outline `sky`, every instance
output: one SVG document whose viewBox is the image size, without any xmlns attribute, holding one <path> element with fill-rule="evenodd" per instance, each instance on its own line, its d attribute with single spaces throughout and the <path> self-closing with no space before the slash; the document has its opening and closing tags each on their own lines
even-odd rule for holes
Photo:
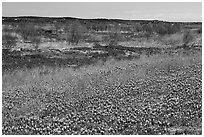
<svg viewBox="0 0 204 137">
<path fill-rule="evenodd" d="M 202 21 L 202 3 L 200 2 L 160 2 L 131 2 L 133 3 L 127 2 L 111 2 L 113 3 L 107 2 L 75 2 L 77 3 L 71 2 L 2 2 L 2 15 L 7 17 L 16 16 L 43 16 L 66 17 L 64 16 L 71 17 L 84 18 L 88 19 L 97 18 L 120 19 L 141 20 L 162 20 L 166 21 L 187 22 L 193 22 Z"/>
</svg>

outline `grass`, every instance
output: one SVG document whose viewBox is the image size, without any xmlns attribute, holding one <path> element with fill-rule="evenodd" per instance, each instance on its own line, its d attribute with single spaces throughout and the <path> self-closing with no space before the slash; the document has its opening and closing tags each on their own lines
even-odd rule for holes
<svg viewBox="0 0 204 137">
<path fill-rule="evenodd" d="M 140 55 L 140 59 L 116 61 L 110 58 L 107 62 L 99 61 L 95 64 L 75 69 L 67 67 L 38 67 L 29 69 L 27 68 L 18 68 L 14 71 L 4 70 L 2 77 L 2 130 L 3 134 L 58 134 L 115 134 L 197 134 L 202 134 L 201 125 L 202 127 L 202 109 L 201 105 L 202 93 L 202 80 L 201 76 L 202 70 L 201 57 L 201 53 L 195 54 L 181 52 L 169 55 L 164 53 L 148 57 Z M 89 36 L 85 37 L 81 24 L 71 26 L 72 29 L 64 33 L 58 33 L 51 38 L 51 34 L 45 34 L 38 32 L 39 26 L 31 23 L 25 24 L 20 23 L 17 30 L 9 29 L 3 29 L 3 45 L 13 49 L 17 37 L 19 39 L 15 47 L 18 48 L 30 48 L 32 45 L 29 41 L 36 44 L 36 49 L 45 50 L 49 48 L 62 49 L 69 49 L 75 47 L 92 47 L 97 41 L 102 45 L 109 45 L 111 34 L 104 32 L 100 34 L 92 35 L 93 32 L 88 32 Z M 127 38 L 113 35 L 111 40 L 116 39 L 112 46 L 117 43 L 120 45 L 131 47 L 157 47 L 164 48 L 170 45 L 175 46 L 183 44 L 189 45 L 196 40 L 197 45 L 201 45 L 201 35 L 199 30 L 198 35 L 185 32 L 180 33 L 176 32 L 180 30 L 178 25 L 168 31 L 176 30 L 173 32 L 166 32 L 164 28 L 160 28 L 166 24 L 158 24 L 157 28 L 157 32 L 163 35 L 159 38 L 157 34 L 147 38 L 135 38 L 140 37 L 132 34 L 124 34 Z M 152 25 L 146 26 L 145 31 L 151 32 Z M 69 33 L 74 35 L 68 39 L 66 38 Z M 19 43 L 23 37 L 25 43 Z M 164 35 L 167 33 L 171 33 L 171 35 Z M 87 44 L 84 40 L 91 42 Z M 142 35 L 144 30 L 140 30 Z M 14 35 L 9 35 L 12 31 Z M 167 25 L 166 28 L 172 27 Z M 40 39 L 37 37 L 41 35 Z"/>
<path fill-rule="evenodd" d="M 103 63 L 99 61 L 99 62 L 93 65 L 87 66 L 76 70 L 68 67 L 64 68 L 40 67 L 32 69 L 20 69 L 15 71 L 11 73 L 7 73 L 3 74 L 3 89 L 4 91 L 8 90 L 8 86 L 13 88 L 21 86 L 30 85 L 32 85 L 38 83 L 42 83 L 42 81 L 46 83 L 50 83 L 49 87 L 50 86 L 55 87 L 55 85 L 53 85 L 55 82 L 60 83 L 65 80 L 69 83 L 70 79 L 78 79 L 84 77 L 86 78 L 90 74 L 100 75 L 102 71 L 103 72 L 105 73 L 110 72 L 111 75 L 109 77 L 117 76 L 117 77 L 122 74 L 121 79 L 122 79 L 127 75 L 128 79 L 130 76 L 125 73 L 130 69 L 134 68 L 132 73 L 130 75 L 135 74 L 139 78 L 140 75 L 144 77 L 145 77 L 145 71 L 154 66 L 160 67 L 163 66 L 165 70 L 166 65 L 176 65 L 185 63 L 186 61 L 188 62 L 193 60 L 196 58 L 189 57 L 187 56 L 183 57 L 179 55 L 175 57 L 166 55 L 155 55 L 150 58 L 149 58 L 145 56 L 141 56 L 141 58 L 130 61 L 125 60 L 117 61 L 113 60 L 115 59 L 110 59 L 106 62 L 103 65 Z M 117 71 L 114 69 L 118 69 L 121 74 L 118 75 Z M 59 83 L 58 86 L 62 86 Z M 136 72 L 138 71 L 139 73 Z"/>
<path fill-rule="evenodd" d="M 31 69 L 25 69 L 17 70 L 11 73 L 3 74 L 3 91 L 10 91 L 16 88 L 23 87 L 23 88 L 28 87 L 37 87 L 47 85 L 52 89 L 63 87 L 63 82 L 66 86 L 64 90 L 69 89 L 69 85 L 73 85 L 77 81 L 81 80 L 85 82 L 90 78 L 95 80 L 93 81 L 100 81 L 100 77 L 102 77 L 102 74 L 109 73 L 108 78 L 110 78 L 110 82 L 117 81 L 119 80 L 124 81 L 126 77 L 128 79 L 132 77 L 136 76 L 136 78 L 145 77 L 147 70 L 156 67 L 163 68 L 166 72 L 169 65 L 172 66 L 177 67 L 177 65 L 183 65 L 181 64 L 187 65 L 194 62 L 195 58 L 185 56 L 185 57 L 180 56 L 178 57 L 168 57 L 168 55 L 158 56 L 156 55 L 148 59 L 145 55 L 138 60 L 126 61 L 120 61 L 116 62 L 114 59 L 108 61 L 104 64 L 100 63 L 100 62 L 96 65 L 89 66 L 78 69 L 80 70 L 75 70 L 71 68 L 60 68 L 44 67 Z M 103 80 L 98 85 L 104 84 Z M 76 86 L 80 86 L 80 84 L 76 84 Z M 152 71 L 154 70 L 156 69 L 152 69 Z"/>
<path fill-rule="evenodd" d="M 176 33 L 174 34 L 168 35 L 164 35 L 161 39 L 162 44 L 166 45 L 175 46 L 182 45 L 183 41 L 182 42 L 182 37 L 183 37 L 181 33 Z"/>
<path fill-rule="evenodd" d="M 152 39 L 147 40 L 144 38 L 138 38 L 133 41 L 129 40 L 130 41 L 118 42 L 119 45 L 130 47 L 156 47 L 163 48 L 166 46 L 164 45 L 163 45 L 157 41 L 156 41 Z"/>
<path fill-rule="evenodd" d="M 143 56 L 139 60 L 121 61 L 110 60 L 103 64 L 99 62 L 95 65 L 84 67 L 76 70 L 69 68 L 60 68 L 42 67 L 30 69 L 20 69 L 13 72 L 5 72 L 2 77 L 3 101 L 3 133 L 6 134 L 89 134 L 95 134 L 94 128 L 101 128 L 100 132 L 104 131 L 104 134 L 171 134 L 176 133 L 175 129 L 186 128 L 197 127 L 201 126 L 200 116 L 201 110 L 201 84 L 199 87 L 199 82 L 201 82 L 201 54 L 188 55 L 190 56 L 180 55 L 175 56 L 161 55 L 156 55 L 150 58 Z M 113 103 L 109 113 L 106 117 L 110 118 L 113 116 L 115 123 L 119 122 L 116 128 L 113 123 L 105 121 L 106 127 L 103 127 L 103 124 L 94 120 L 91 122 L 86 121 L 95 117 L 95 112 L 90 111 L 89 106 L 95 106 L 92 111 L 100 112 L 100 117 L 105 109 L 105 104 L 99 107 L 100 103 L 95 102 L 105 96 L 105 100 Z M 60 128 L 52 127 L 56 130 L 38 132 L 41 127 L 34 129 L 28 129 L 29 125 L 29 119 L 34 119 L 45 123 L 41 124 L 47 126 L 46 118 L 53 123 L 55 118 L 60 118 L 56 121 L 64 121 L 67 127 L 67 131 L 62 131 L 61 123 Z M 69 104 L 75 104 L 73 113 L 83 119 L 87 122 L 83 124 L 77 124 L 76 118 L 69 118 L 75 121 L 72 125 L 68 126 L 65 119 L 72 109 Z M 136 128 L 137 124 L 133 122 L 133 127 L 129 127 L 125 128 L 125 123 L 120 120 L 114 115 L 115 111 L 112 107 L 116 107 L 117 113 L 126 116 L 123 118 L 129 118 L 141 123 L 140 127 Z M 27 124 L 22 125 L 22 130 L 20 121 L 18 120 L 22 118 L 28 123 L 28 127 L 23 127 Z M 191 130 L 186 134 L 200 134 L 200 131 Z M 96 127 L 85 124 L 87 123 L 97 122 L 98 124 Z M 153 118 L 154 125 L 146 122 Z M 41 118 L 45 111 L 47 113 L 45 118 Z M 129 114 L 136 116 L 136 119 L 129 116 Z M 186 86 L 190 89 L 186 89 L 185 84 L 191 84 Z M 85 111 L 87 114 L 80 116 Z M 125 105 L 119 105 L 124 101 Z M 159 81 L 164 83 L 159 85 Z M 138 115 L 136 111 L 141 111 Z M 104 123 L 104 118 L 100 118 Z M 17 127 L 12 130 L 12 126 Z M 72 127 L 76 124 L 78 127 Z M 177 96 L 180 100 L 176 100 Z M 188 119 L 188 123 L 184 122 Z M 82 131 L 85 127 L 86 131 Z M 185 110 L 180 110 L 180 107 Z M 125 113 L 130 111 L 130 114 Z M 86 129 L 87 126 L 91 128 Z M 37 119 L 33 118 L 34 115 Z M 134 86 L 128 86 L 132 84 Z M 129 106 L 131 110 L 128 110 Z M 188 77 L 189 79 L 184 79 Z"/>
</svg>

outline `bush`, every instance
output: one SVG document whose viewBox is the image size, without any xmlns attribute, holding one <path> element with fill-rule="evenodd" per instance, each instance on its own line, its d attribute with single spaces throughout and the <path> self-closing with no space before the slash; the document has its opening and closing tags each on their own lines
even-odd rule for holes
<svg viewBox="0 0 204 137">
<path fill-rule="evenodd" d="M 3 27 L 3 31 L 1 32 L 7 33 L 11 33 L 12 31 L 12 29 L 10 29 L 7 27 Z"/>
<path fill-rule="evenodd" d="M 85 27 L 81 25 L 81 23 L 77 20 L 78 21 L 74 21 L 71 25 L 66 25 L 65 30 L 67 34 L 67 41 L 69 41 L 69 42 L 74 44 L 78 44 L 79 42 L 80 41 L 84 39 L 84 33 L 86 32 L 86 28 Z"/>
<path fill-rule="evenodd" d="M 164 23 L 161 23 L 161 22 L 157 24 L 154 29 L 156 30 L 154 31 L 160 35 L 164 35 L 167 34 L 167 29 L 164 25 Z"/>
<path fill-rule="evenodd" d="M 160 23 L 154 25 L 153 27 L 154 31 L 160 35 L 162 35 L 162 36 L 166 34 L 172 34 L 176 33 L 180 31 L 180 25 L 178 23 L 172 24 L 168 23 L 164 23 L 160 22 Z"/>
<path fill-rule="evenodd" d="M 36 37 L 39 35 L 38 32 L 38 31 L 35 27 L 33 23 L 20 23 L 20 25 L 18 27 L 17 32 L 20 33 L 24 40 L 24 41 L 28 41 L 27 40 L 29 41 L 31 38 Z"/>
<path fill-rule="evenodd" d="M 118 33 L 116 32 L 111 32 L 109 35 L 109 44 L 110 46 L 114 46 L 118 44 Z"/>
<path fill-rule="evenodd" d="M 37 49 L 40 42 L 39 34 L 38 31 L 39 31 L 36 27 L 35 29 L 35 25 L 32 23 L 21 23 L 18 27 L 17 32 L 20 33 L 21 36 L 23 37 L 24 41 L 29 41 L 33 43 L 35 48 L 36 49 Z"/>
<path fill-rule="evenodd" d="M 189 43 L 190 42 L 193 40 L 193 36 L 191 32 L 189 31 L 191 30 L 185 30 L 183 36 L 183 43 L 184 47 L 188 47 L 187 46 Z"/>
<path fill-rule="evenodd" d="M 182 44 L 182 34 L 180 33 L 174 33 L 176 34 L 166 35 L 162 37 L 161 36 L 161 40 L 162 44 L 169 45 L 173 45 L 171 46 Z"/>
<path fill-rule="evenodd" d="M 39 37 L 33 37 L 30 39 L 34 45 L 34 48 L 37 49 L 38 49 L 39 45 L 41 41 Z"/>
<path fill-rule="evenodd" d="M 4 46 L 4 47 L 9 49 L 14 47 L 15 45 L 16 47 L 17 37 L 13 36 L 10 34 L 4 34 L 2 37 L 2 42 Z"/>
<path fill-rule="evenodd" d="M 118 44 L 118 40 L 119 42 L 122 38 L 123 40 L 122 34 L 120 34 L 120 29 L 118 25 L 116 23 L 115 26 L 112 28 L 111 29 L 109 33 L 109 46 L 114 46 Z"/>
<path fill-rule="evenodd" d="M 202 27 L 200 27 L 197 31 L 198 34 L 201 34 L 202 32 Z"/>
<path fill-rule="evenodd" d="M 173 34 L 179 32 L 180 32 L 181 28 L 179 23 L 178 23 L 171 25 L 170 23 L 168 26 L 168 34 Z"/>
<path fill-rule="evenodd" d="M 138 32 L 142 31 L 142 25 L 140 23 L 136 23 L 133 27 L 133 31 L 132 29 L 133 32 Z"/>
<path fill-rule="evenodd" d="M 99 42 L 103 41 L 103 37 L 105 36 L 98 34 L 89 34 L 86 39 L 86 42 L 91 42 L 89 43 L 95 42 Z"/>
</svg>

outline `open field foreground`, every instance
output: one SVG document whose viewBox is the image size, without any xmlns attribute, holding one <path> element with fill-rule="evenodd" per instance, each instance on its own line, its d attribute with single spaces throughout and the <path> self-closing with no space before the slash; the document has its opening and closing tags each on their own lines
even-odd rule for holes
<svg viewBox="0 0 204 137">
<path fill-rule="evenodd" d="M 56 135 L 65 134 L 94 135 L 98 134 L 113 135 L 136 135 L 183 134 L 198 135 L 202 135 L 202 22 L 171 22 L 159 20 L 148 20 L 98 19 L 87 19 L 67 17 L 49 17 L 27 16 L 21 16 L 17 17 L 2 17 L 2 133 L 8 135 L 48 135 L 52 134 Z"/>
<path fill-rule="evenodd" d="M 108 60 L 103 64 L 99 62 L 95 65 L 84 66 L 76 70 L 71 68 L 65 67 L 61 68 L 55 67 L 19 68 L 11 72 L 4 72 L 2 78 L 3 85 L 2 100 L 2 130 L 3 134 L 11 135 L 16 134 L 42 134 L 46 135 L 53 134 L 107 134 L 105 135 L 129 134 L 202 134 L 202 57 L 200 52 L 196 54 L 180 54 L 172 56 L 166 54 L 160 55 L 156 55 L 149 57 L 145 56 L 138 59 L 117 61 L 113 60 Z"/>
</svg>

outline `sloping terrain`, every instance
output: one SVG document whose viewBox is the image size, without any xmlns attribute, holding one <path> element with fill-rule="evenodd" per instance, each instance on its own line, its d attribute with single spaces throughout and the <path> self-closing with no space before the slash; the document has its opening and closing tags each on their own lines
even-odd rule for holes
<svg viewBox="0 0 204 137">
<path fill-rule="evenodd" d="M 92 64 L 98 60 L 106 60 L 110 57 L 112 57 L 118 59 L 124 59 L 139 58 L 140 54 L 144 53 L 148 55 L 159 53 L 161 52 L 161 48 L 147 48 L 143 47 L 139 48 L 135 47 L 116 46 L 112 47 L 108 46 L 103 46 L 97 45 L 99 46 L 87 47 L 76 47 L 64 50 L 54 49 L 48 49 L 47 51 L 39 50 L 38 51 L 34 50 L 28 50 L 12 51 L 5 49 L 3 51 L 3 59 L 2 57 L 3 65 L 3 69 L 5 70 L 20 67 L 27 67 L 32 68 L 32 67 L 45 65 L 46 66 L 64 66 L 75 65 L 79 67 L 80 66 Z"/>
<path fill-rule="evenodd" d="M 202 116 L 202 72 L 201 57 L 196 55 L 188 57 L 169 57 L 154 61 L 139 64 L 134 61 L 128 62 L 121 66 L 116 64 L 115 66 L 104 70 L 101 68 L 97 71 L 89 73 L 90 68 L 87 68 L 87 72 L 82 70 L 84 75 L 79 75 L 77 71 L 73 76 L 67 74 L 57 78 L 60 72 L 51 72 L 42 76 L 40 81 L 32 80 L 32 85 L 17 85 L 8 91 L 3 92 L 3 120 L 3 134 L 92 134 L 152 134 L 202 134 L 201 126 Z M 49 80 L 49 76 L 54 82 L 60 84 L 55 86 Z M 43 87 L 39 86 L 40 83 L 48 83 Z M 38 76 L 34 72 L 30 72 L 34 77 Z M 25 80 L 29 75 L 25 75 Z"/>
<path fill-rule="evenodd" d="M 152 135 L 165 134 L 202 134 L 202 52 L 202 22 L 196 22 L 185 23 L 179 22 L 167 22 L 154 20 L 150 21 L 136 20 L 119 20 L 97 19 L 91 20 L 71 18 L 23 17 L 3 17 L 2 20 L 2 71 L 2 133 L 6 135 L 42 135 L 79 134 L 94 135 L 98 134 L 113 135 L 126 134 L 124 135 L 148 134 Z"/>
<path fill-rule="evenodd" d="M 176 53 L 183 50 L 184 47 L 180 46 L 180 47 L 161 48 L 153 47 L 128 47 L 119 45 L 117 46 L 102 46 L 98 44 L 92 47 L 75 47 L 67 49 L 53 49 L 49 48 L 45 50 L 34 50 L 28 49 L 14 50 L 12 51 L 8 49 L 3 49 L 2 52 L 2 65 L 3 71 L 8 70 L 27 67 L 28 68 L 43 66 L 64 66 L 62 67 L 70 66 L 81 67 L 81 66 L 93 64 L 100 60 L 106 61 L 107 59 L 111 57 L 120 60 L 124 59 L 128 60 L 136 58 L 140 58 L 141 55 L 145 55 L 150 56 L 163 53 Z M 193 43 L 191 48 L 186 50 L 188 51 L 186 52 L 196 52 L 201 50 L 201 45 L 196 43 Z"/>
</svg>

